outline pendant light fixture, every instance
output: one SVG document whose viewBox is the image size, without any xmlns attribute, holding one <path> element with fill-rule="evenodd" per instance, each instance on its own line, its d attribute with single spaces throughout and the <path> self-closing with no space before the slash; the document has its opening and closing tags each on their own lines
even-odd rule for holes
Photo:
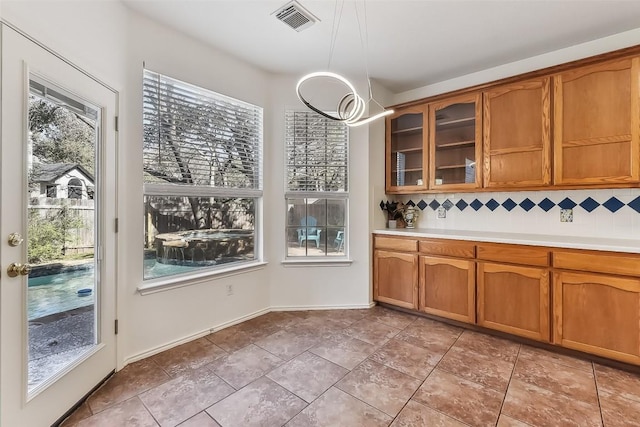
<svg viewBox="0 0 640 427">
<path fill-rule="evenodd" d="M 303 104 L 313 111 L 329 119 L 342 122 L 352 127 L 363 125 L 385 116 L 392 114 L 394 110 L 387 110 L 373 98 L 367 58 L 368 44 L 368 37 L 366 17 L 366 4 L 363 0 L 364 18 L 364 37 L 358 13 L 357 1 L 353 3 L 355 8 L 356 16 L 358 23 L 358 31 L 365 61 L 365 66 L 369 97 L 367 102 L 359 95 L 351 82 L 341 75 L 330 71 L 318 71 L 303 76 L 296 85 L 296 92 L 298 97 Z M 313 105 L 302 95 L 302 86 L 313 79 L 328 79 L 336 81 L 346 87 L 349 91 L 337 102 L 336 115 L 332 115 L 325 112 Z M 341 0 L 340 14 L 338 14 L 338 0 L 335 5 L 328 65 L 327 69 L 331 68 L 331 62 L 340 25 L 345 0 Z M 363 118 L 367 103 L 372 101 L 383 110 L 372 116 Z"/>
</svg>

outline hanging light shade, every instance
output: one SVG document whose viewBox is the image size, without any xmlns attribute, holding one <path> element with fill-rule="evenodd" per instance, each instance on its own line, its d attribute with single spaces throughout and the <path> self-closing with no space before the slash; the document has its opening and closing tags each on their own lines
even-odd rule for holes
<svg viewBox="0 0 640 427">
<path fill-rule="evenodd" d="M 298 82 L 296 86 L 297 95 L 301 102 L 305 104 L 310 109 L 323 116 L 332 120 L 343 122 L 349 126 L 359 126 L 393 113 L 393 110 L 385 110 L 373 116 L 362 119 L 366 108 L 365 101 L 357 92 L 354 86 L 344 77 L 336 73 L 325 71 L 318 71 L 303 76 Z M 315 78 L 326 78 L 336 80 L 348 88 L 349 92 L 342 97 L 337 103 L 336 111 L 337 116 L 331 115 L 312 105 L 302 94 L 301 87 L 308 81 Z"/>
<path fill-rule="evenodd" d="M 373 101 L 382 108 L 382 112 L 369 117 L 363 118 L 367 106 L 367 102 L 359 95 L 351 82 L 341 75 L 330 71 L 320 71 L 311 73 L 304 76 L 299 80 L 296 86 L 297 96 L 303 104 L 313 111 L 329 119 L 342 122 L 352 127 L 367 124 L 379 118 L 392 114 L 394 110 L 387 110 L 374 99 L 372 94 L 372 90 L 368 67 L 365 53 L 365 65 L 367 81 L 369 93 L 369 101 Z M 325 112 L 313 105 L 303 96 L 301 88 L 306 82 L 316 78 L 323 78 L 337 81 L 348 89 L 347 93 L 339 99 L 336 105 L 336 116 L 332 115 Z M 334 20 L 329 58 L 329 69 L 342 17 L 342 7 L 340 9 L 340 16 L 336 24 L 336 18 L 338 15 L 338 0 L 336 0 L 334 15 Z M 354 2 L 356 14 L 358 21 L 358 31 L 363 49 L 363 54 L 368 44 L 368 34 L 363 38 L 362 30 L 359 19 L 357 6 Z M 366 9 L 365 0 L 362 0 L 364 8 L 365 32 L 366 34 Z M 345 0 L 342 0 L 343 7 Z"/>
</svg>

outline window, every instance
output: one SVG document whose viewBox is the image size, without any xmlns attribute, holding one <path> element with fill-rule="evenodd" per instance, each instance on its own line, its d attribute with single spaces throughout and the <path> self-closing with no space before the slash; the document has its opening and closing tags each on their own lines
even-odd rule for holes
<svg viewBox="0 0 640 427">
<path fill-rule="evenodd" d="M 287 163 L 286 184 L 287 224 L 286 228 L 287 258 L 308 257 L 345 257 L 347 244 L 346 236 L 348 197 L 348 127 L 343 123 L 325 118 L 313 112 L 299 112 L 287 111 L 285 115 L 285 124 Z"/>
<path fill-rule="evenodd" d="M 81 179 L 75 178 L 71 178 L 68 182 L 68 198 L 73 199 L 81 199 L 82 197 L 83 190 L 82 181 L 79 180 Z"/>
<path fill-rule="evenodd" d="M 261 108 L 145 69 L 143 78 L 144 172 L 144 205 L 145 209 L 144 278 L 149 279 L 214 269 L 224 266 L 251 262 L 259 258 L 256 249 L 262 189 L 262 135 L 263 113 Z"/>
<path fill-rule="evenodd" d="M 57 198 L 57 185 L 53 184 L 55 185 L 46 185 L 46 197 L 51 198 Z"/>
</svg>

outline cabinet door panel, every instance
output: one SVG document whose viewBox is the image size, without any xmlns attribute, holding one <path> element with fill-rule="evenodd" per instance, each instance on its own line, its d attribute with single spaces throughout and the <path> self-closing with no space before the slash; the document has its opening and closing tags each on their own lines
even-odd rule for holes
<svg viewBox="0 0 640 427">
<path fill-rule="evenodd" d="M 554 274 L 554 342 L 563 346 L 635 364 L 640 364 L 640 279 L 622 278 L 595 274 L 559 272 Z"/>
<path fill-rule="evenodd" d="M 413 106 L 400 110 L 386 118 L 386 193 L 406 193 L 422 191 L 426 190 L 428 181 L 427 168 L 427 157 L 428 153 L 427 146 L 427 106 Z"/>
<path fill-rule="evenodd" d="M 485 327 L 502 331 L 541 341 L 549 341 L 549 275 L 547 269 L 524 267 L 478 262 L 478 324 Z"/>
<path fill-rule="evenodd" d="M 482 113 L 481 93 L 475 93 L 455 97 L 434 103 L 429 106 L 429 157 L 430 189 L 469 189 L 481 187 L 482 137 Z"/>
<path fill-rule="evenodd" d="M 484 180 L 485 187 L 505 187 L 546 185 L 550 183 L 550 159 L 551 155 L 550 140 L 550 77 L 515 83 L 489 90 L 484 93 Z"/>
<path fill-rule="evenodd" d="M 638 77 L 640 70 L 640 58 L 632 58 L 602 63 L 568 71 L 554 76 L 554 184 L 592 184 L 637 182 L 640 178 L 640 111 Z"/>
<path fill-rule="evenodd" d="M 469 323 L 475 323 L 475 285 L 474 262 L 470 261 L 424 256 L 420 256 L 420 309 L 427 313 L 449 318 Z"/>
<path fill-rule="evenodd" d="M 418 255 L 412 254 L 400 253 L 377 250 L 374 253 L 374 300 L 396 305 L 407 308 L 414 309 L 418 309 Z"/>
</svg>

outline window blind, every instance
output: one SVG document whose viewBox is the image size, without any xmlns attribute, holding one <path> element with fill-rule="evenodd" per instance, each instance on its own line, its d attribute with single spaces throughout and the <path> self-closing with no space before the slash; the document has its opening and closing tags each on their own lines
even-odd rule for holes
<svg viewBox="0 0 640 427">
<path fill-rule="evenodd" d="M 143 117 L 144 139 L 143 154 L 145 183 L 154 188 L 165 183 L 174 186 L 193 186 L 208 187 L 222 190 L 237 189 L 262 190 L 262 144 L 263 110 L 259 107 L 144 69 L 143 80 Z"/>
<path fill-rule="evenodd" d="M 347 124 L 325 118 L 314 112 L 308 112 L 286 111 L 285 116 L 285 131 L 287 163 L 287 192 L 348 192 L 348 143 L 349 137 Z"/>
</svg>

